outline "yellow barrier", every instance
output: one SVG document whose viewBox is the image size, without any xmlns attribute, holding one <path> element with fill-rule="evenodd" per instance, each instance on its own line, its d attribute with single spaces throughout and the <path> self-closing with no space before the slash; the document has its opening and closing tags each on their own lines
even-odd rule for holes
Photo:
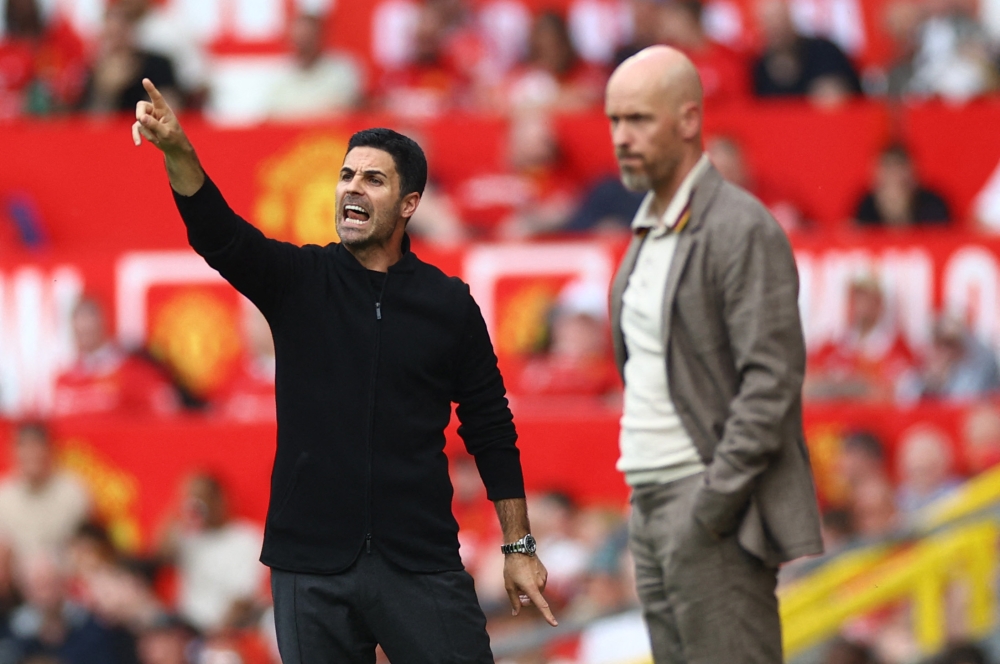
<svg viewBox="0 0 1000 664">
<path fill-rule="evenodd" d="M 994 580 L 998 563 L 997 544 L 1000 528 L 992 522 L 982 522 L 941 533 L 894 554 L 883 548 L 849 554 L 820 569 L 816 574 L 784 589 L 780 594 L 785 652 L 790 657 L 836 634 L 845 621 L 906 599 L 911 603 L 916 639 L 925 654 L 933 653 L 946 643 L 945 622 L 946 591 L 953 582 L 963 582 L 968 592 L 968 601 L 965 607 L 965 624 L 971 636 L 983 636 L 993 627 L 995 615 Z"/>
</svg>

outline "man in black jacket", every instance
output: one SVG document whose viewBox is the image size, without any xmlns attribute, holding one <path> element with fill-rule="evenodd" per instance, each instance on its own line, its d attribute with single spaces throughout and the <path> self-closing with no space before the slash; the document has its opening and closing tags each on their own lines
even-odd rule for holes
<svg viewBox="0 0 1000 664">
<path fill-rule="evenodd" d="M 533 554 L 514 424 L 485 323 L 467 285 L 418 259 L 410 250 L 404 226 L 419 204 L 428 171 L 423 152 L 412 140 L 386 129 L 368 129 L 352 136 L 338 182 L 336 224 L 341 243 L 300 247 L 272 240 L 235 214 L 204 171 L 174 114 L 150 81 L 143 81 L 152 101 L 139 103 L 132 135 L 138 146 L 144 136 L 164 153 L 167 174 L 192 247 L 263 312 L 275 341 L 278 438 L 261 561 L 271 567 L 279 647 L 285 663 L 373 662 L 377 643 L 394 662 L 493 662 L 483 615 L 458 553 L 457 524 L 451 512 L 452 489 L 443 448 L 453 401 L 458 404 L 459 430 L 497 509 L 505 539 L 505 582 L 515 615 L 524 603 L 534 603 L 552 625 L 556 624 L 543 595 L 547 571 Z"/>
</svg>

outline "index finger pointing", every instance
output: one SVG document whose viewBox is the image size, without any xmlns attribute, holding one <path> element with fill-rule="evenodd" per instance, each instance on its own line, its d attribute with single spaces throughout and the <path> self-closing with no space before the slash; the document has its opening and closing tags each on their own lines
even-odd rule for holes
<svg viewBox="0 0 1000 664">
<path fill-rule="evenodd" d="M 149 78 L 144 78 L 142 81 L 143 86 L 149 95 L 154 107 L 161 108 L 166 106 L 166 102 L 162 95 Z"/>
<path fill-rule="evenodd" d="M 543 595 L 537 590 L 533 588 L 524 588 L 525 592 L 530 600 L 535 605 L 545 618 L 547 622 L 553 626 L 558 626 L 558 622 L 556 619 Z"/>
</svg>

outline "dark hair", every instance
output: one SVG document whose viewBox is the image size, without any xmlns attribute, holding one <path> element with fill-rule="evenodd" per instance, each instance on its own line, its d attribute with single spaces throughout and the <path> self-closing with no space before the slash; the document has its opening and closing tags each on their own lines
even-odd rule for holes
<svg viewBox="0 0 1000 664">
<path fill-rule="evenodd" d="M 847 435 L 843 442 L 843 449 L 860 452 L 873 459 L 880 461 L 884 459 L 884 447 L 882 443 L 874 433 L 862 430 L 853 432 Z"/>
<path fill-rule="evenodd" d="M 4 15 L 7 31 L 11 36 L 24 37 L 40 37 L 44 31 L 44 26 L 41 13 L 38 7 L 37 0 L 24 0 L 18 3 L 13 0 L 8 0 L 6 5 Z"/>
<path fill-rule="evenodd" d="M 899 142 L 893 142 L 886 146 L 880 153 L 880 159 L 892 159 L 908 163 L 912 162 L 912 158 L 910 152 L 904 144 Z"/>
<path fill-rule="evenodd" d="M 348 145 L 348 152 L 358 147 L 371 147 L 388 153 L 392 158 L 400 180 L 400 197 L 415 192 L 422 195 L 427 182 L 427 162 L 424 152 L 417 143 L 408 137 L 386 128 L 370 128 L 358 132 L 351 136 Z"/>
<path fill-rule="evenodd" d="M 696 21 L 701 21 L 703 12 L 703 6 L 701 0 L 677 0 L 676 5 L 678 8 L 687 13 Z"/>
<path fill-rule="evenodd" d="M 19 443 L 24 440 L 27 435 L 47 445 L 51 443 L 51 438 L 49 430 L 46 424 L 40 421 L 25 421 L 18 424 L 15 431 L 15 440 Z"/>
</svg>

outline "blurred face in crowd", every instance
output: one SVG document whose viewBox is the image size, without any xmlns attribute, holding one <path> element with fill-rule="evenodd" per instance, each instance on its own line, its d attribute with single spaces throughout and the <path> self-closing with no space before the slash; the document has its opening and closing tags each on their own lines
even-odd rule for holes
<svg viewBox="0 0 1000 664">
<path fill-rule="evenodd" d="M 421 195 L 414 192 L 400 197 L 400 180 L 392 156 L 387 152 L 371 147 L 356 147 L 346 155 L 336 190 L 337 209 L 336 228 L 342 242 L 349 250 L 356 251 L 378 246 L 387 246 L 396 234 L 401 234 L 407 220 L 415 211 Z"/>
<path fill-rule="evenodd" d="M 667 2 L 663 7 L 660 19 L 660 30 L 661 38 L 668 44 L 680 47 L 698 48 L 704 40 L 697 3 L 687 1 Z"/>
<path fill-rule="evenodd" d="M 224 497 L 220 488 L 214 481 L 202 476 L 197 476 L 190 479 L 186 485 L 183 498 L 183 519 L 188 527 L 196 531 L 220 527 L 226 523 L 228 516 Z"/>
<path fill-rule="evenodd" d="M 189 635 L 181 628 L 175 627 L 156 629 L 145 632 L 140 638 L 138 645 L 138 654 L 142 664 L 188 664 L 187 650 L 190 639 Z"/>
<path fill-rule="evenodd" d="M 899 462 L 899 474 L 904 484 L 919 495 L 929 495 L 941 487 L 951 477 L 952 463 L 951 449 L 945 435 L 935 428 L 922 427 L 905 435 L 900 443 Z"/>
<path fill-rule="evenodd" d="M 79 354 L 87 354 L 97 351 L 105 342 L 105 328 L 103 315 L 98 305 L 92 301 L 84 300 L 74 310 L 71 321 L 75 343 Z"/>
<path fill-rule="evenodd" d="M 964 447 L 971 471 L 977 473 L 982 472 L 1000 463 L 1000 412 L 993 405 L 982 405 L 971 411 L 963 424 Z"/>
<path fill-rule="evenodd" d="M 623 184 L 632 191 L 665 191 L 676 184 L 678 169 L 686 157 L 697 156 L 701 151 L 702 92 L 697 72 L 689 60 L 675 50 L 664 47 L 651 47 L 625 61 L 613 74 L 608 84 L 605 110 L 610 123 L 613 142 Z"/>
<path fill-rule="evenodd" d="M 530 58 L 533 63 L 555 75 L 560 75 L 569 70 L 575 59 L 574 51 L 565 25 L 559 16 L 551 13 L 546 13 L 539 16 L 535 21 L 529 39 L 529 46 Z"/>
<path fill-rule="evenodd" d="M 775 50 L 787 49 L 793 45 L 797 39 L 797 35 L 788 5 L 785 0 L 762 0 L 756 4 L 757 19 L 762 33 L 769 48 Z"/>
<path fill-rule="evenodd" d="M 50 477 L 52 470 L 52 452 L 50 442 L 46 436 L 41 432 L 32 428 L 27 428 L 18 433 L 15 442 L 15 456 L 19 476 L 32 487 L 40 488 Z"/>
<path fill-rule="evenodd" d="M 414 34 L 414 58 L 417 63 L 426 64 L 436 63 L 442 56 L 445 33 L 445 26 L 444 19 L 439 9 L 432 5 L 425 5 L 420 12 Z"/>
<path fill-rule="evenodd" d="M 896 510 L 894 493 L 889 482 L 883 479 L 865 481 L 855 488 L 852 517 L 856 532 L 863 537 L 875 537 L 891 531 L 896 525 Z"/>
<path fill-rule="evenodd" d="M 850 327 L 862 333 L 866 333 L 873 329 L 880 321 L 884 312 L 884 299 L 880 289 L 877 284 L 865 281 L 853 284 L 850 288 L 848 303 L 848 319 Z"/>
<path fill-rule="evenodd" d="M 885 470 L 882 458 L 864 447 L 859 445 L 845 444 L 837 458 L 837 475 L 849 486 L 857 486 L 864 482 L 885 477 Z"/>
<path fill-rule="evenodd" d="M 511 123 L 509 141 L 509 159 L 512 167 L 516 170 L 524 170 L 552 166 L 558 160 L 558 151 L 556 137 L 548 117 L 541 115 L 529 114 L 517 118 Z"/>
<path fill-rule="evenodd" d="M 553 322 L 551 356 L 572 361 L 581 361 L 603 357 L 606 349 L 605 336 L 606 332 L 604 324 L 588 314 L 576 313 L 570 313 L 557 316 Z"/>
<path fill-rule="evenodd" d="M 323 38 L 323 26 L 320 17 L 306 15 L 300 15 L 293 22 L 290 31 L 290 38 L 296 59 L 302 66 L 308 66 L 314 63 L 322 54 Z"/>
<path fill-rule="evenodd" d="M 103 26 L 101 36 L 101 48 L 106 53 L 112 53 L 131 52 L 134 48 L 134 23 L 125 8 L 113 6 L 108 9 Z"/>
<path fill-rule="evenodd" d="M 749 179 L 746 166 L 743 157 L 742 152 L 737 144 L 731 139 L 724 137 L 717 137 L 707 141 L 706 150 L 712 163 L 726 181 L 747 189 Z"/>
<path fill-rule="evenodd" d="M 51 612 L 58 611 L 62 606 L 65 595 L 65 587 L 63 575 L 52 556 L 45 554 L 31 556 L 20 561 L 20 582 L 21 590 L 28 603 L 43 612 Z"/>
</svg>

